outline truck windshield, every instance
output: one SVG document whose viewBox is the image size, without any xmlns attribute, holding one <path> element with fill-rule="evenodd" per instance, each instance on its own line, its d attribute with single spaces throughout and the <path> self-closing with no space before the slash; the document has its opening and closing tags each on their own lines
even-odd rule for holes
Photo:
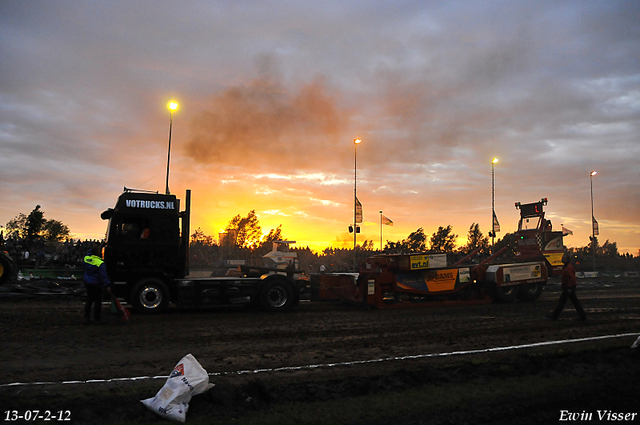
<svg viewBox="0 0 640 425">
<path fill-rule="evenodd" d="M 153 240 L 157 242 L 168 242 L 172 241 L 176 238 L 177 230 L 171 220 L 162 218 L 153 220 L 145 217 L 134 216 L 122 217 L 118 220 L 110 220 L 108 234 L 109 238 L 132 242 L 137 241 Z"/>
<path fill-rule="evenodd" d="M 539 228 L 540 226 L 541 217 L 534 217 L 522 218 L 520 221 L 519 230 L 535 230 Z"/>
<path fill-rule="evenodd" d="M 113 237 L 117 236 L 118 237 L 127 240 L 148 239 L 150 235 L 150 225 L 149 220 L 141 217 L 122 217 L 122 220 L 114 223 L 114 219 L 110 220 L 109 229 L 109 235 Z"/>
</svg>

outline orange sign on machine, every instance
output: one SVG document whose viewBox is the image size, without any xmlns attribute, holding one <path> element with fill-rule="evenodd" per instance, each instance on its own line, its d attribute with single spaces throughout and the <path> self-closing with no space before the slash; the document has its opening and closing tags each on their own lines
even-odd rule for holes
<svg viewBox="0 0 640 425">
<path fill-rule="evenodd" d="M 401 274 L 397 275 L 397 284 L 400 288 L 420 291 L 432 293 L 438 292 L 451 291 L 455 289 L 457 282 L 466 283 L 470 281 L 470 273 L 468 268 L 456 269 L 442 269 L 426 270 L 421 273 L 415 274 Z"/>
</svg>

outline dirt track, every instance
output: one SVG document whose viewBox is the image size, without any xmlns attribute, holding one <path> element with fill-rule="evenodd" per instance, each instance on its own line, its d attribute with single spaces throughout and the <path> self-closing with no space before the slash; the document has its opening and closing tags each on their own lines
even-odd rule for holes
<svg viewBox="0 0 640 425">
<path fill-rule="evenodd" d="M 533 303 L 494 304 L 478 306 L 377 310 L 327 303 L 302 303 L 297 311 L 283 314 L 270 314 L 241 308 L 192 311 L 174 309 L 157 316 L 134 315 L 128 324 L 104 309 L 105 325 L 83 325 L 81 298 L 52 297 L 0 302 L 0 320 L 3 336 L 0 384 L 98 380 L 114 378 L 166 375 L 185 354 L 192 353 L 212 376 L 210 380 L 218 385 L 212 392 L 194 398 L 187 422 L 196 421 L 200 412 L 215 411 L 222 423 L 247 411 L 261 411 L 286 402 L 326 401 L 411 388 L 431 389 L 434 380 L 448 387 L 470 385 L 477 389 L 510 384 L 521 374 L 507 371 L 528 368 L 527 379 L 543 379 L 536 395 L 523 397 L 533 403 L 526 408 L 541 415 L 536 423 L 547 423 L 564 408 L 556 393 L 545 389 L 545 379 L 562 378 L 562 374 L 575 375 L 575 367 L 582 368 L 576 385 L 577 399 L 567 399 L 565 408 L 602 409 L 614 402 L 617 408 L 637 413 L 640 394 L 640 355 L 629 348 L 636 336 L 496 352 L 397 360 L 390 359 L 434 353 L 448 353 L 610 335 L 640 333 L 640 282 L 624 280 L 616 282 L 584 283 L 578 293 L 589 318 L 586 322 L 579 321 L 570 303 L 558 322 L 546 318 L 560 296 L 557 282 L 546 287 L 541 298 Z M 105 384 L 55 384 L 0 387 L 1 409 L 38 408 L 38 403 L 55 404 L 48 408 L 70 407 L 76 423 L 111 421 L 88 406 L 77 406 L 71 401 L 84 392 L 105 391 L 122 402 L 121 392 L 133 392 L 123 413 L 143 422 L 156 420 L 153 414 L 144 409 L 137 400 L 153 396 L 164 383 L 163 379 Z M 605 392 L 624 387 L 626 396 L 588 398 L 578 390 Z M 522 418 L 517 410 L 499 420 L 486 410 L 486 423 L 510 423 Z M 324 365 L 320 367 L 238 374 L 237 372 L 302 366 Z M 426 423 L 447 423 L 448 414 L 443 411 Z M 484 365 L 464 380 L 465 365 Z M 420 419 L 405 414 L 399 423 L 422 423 Z M 341 363 L 386 359 L 385 361 L 354 364 Z M 485 393 L 483 403 L 493 398 Z M 530 366 L 531 355 L 538 359 Z M 498 398 L 493 404 L 503 405 Z"/>
</svg>

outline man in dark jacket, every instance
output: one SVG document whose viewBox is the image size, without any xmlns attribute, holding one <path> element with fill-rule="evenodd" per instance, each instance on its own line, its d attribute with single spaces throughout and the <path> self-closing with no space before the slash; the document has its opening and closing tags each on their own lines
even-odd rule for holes
<svg viewBox="0 0 640 425">
<path fill-rule="evenodd" d="M 106 272 L 106 267 L 101 257 L 101 247 L 96 244 L 87 254 L 84 258 L 84 270 L 83 281 L 85 285 L 87 293 L 87 297 L 84 314 L 85 323 L 89 323 L 92 304 L 94 306 L 94 322 L 101 322 L 101 318 L 103 287 L 109 294 L 111 283 Z"/>
<path fill-rule="evenodd" d="M 564 266 L 561 277 L 562 293 L 557 306 L 551 315 L 551 319 L 557 320 L 566 303 L 567 299 L 570 299 L 579 315 L 581 320 L 586 320 L 586 315 L 575 293 L 577 284 L 574 267 L 571 263 L 569 254 L 565 253 L 562 258 Z"/>
</svg>

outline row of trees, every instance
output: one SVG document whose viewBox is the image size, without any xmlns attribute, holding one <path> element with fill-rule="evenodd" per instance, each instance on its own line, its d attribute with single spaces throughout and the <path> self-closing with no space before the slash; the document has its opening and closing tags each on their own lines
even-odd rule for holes
<svg viewBox="0 0 640 425">
<path fill-rule="evenodd" d="M 431 251 L 448 252 L 458 252 L 467 254 L 479 248 L 481 253 L 487 253 L 489 250 L 489 237 L 483 235 L 477 223 L 473 223 L 468 230 L 467 240 L 467 244 L 461 247 L 456 248 L 457 235 L 453 233 L 453 229 L 451 225 L 444 227 L 440 226 L 431 236 L 428 241 L 430 245 L 427 245 L 427 238 L 422 227 L 413 232 L 405 239 L 395 242 L 387 242 L 383 251 L 385 253 L 403 253 Z"/>
<path fill-rule="evenodd" d="M 207 235 L 199 228 L 192 234 L 190 247 L 191 255 L 191 264 L 196 267 L 208 267 L 220 261 L 228 259 L 242 259 L 252 263 L 258 264 L 260 258 L 271 250 L 272 242 L 283 239 L 281 225 L 275 229 L 271 229 L 267 235 L 263 236 L 261 227 L 254 209 L 244 217 L 237 215 L 231 219 L 225 229 L 225 233 L 218 244 L 215 243 L 212 236 Z"/>
<path fill-rule="evenodd" d="M 302 267 L 310 271 L 318 271 L 321 265 L 331 271 L 346 271 L 352 269 L 355 255 L 357 263 L 374 254 L 402 254 L 432 251 L 453 253 L 451 259 L 459 259 L 477 250 L 480 257 L 490 255 L 490 238 L 483 234 L 478 223 L 471 223 L 467 233 L 467 244 L 460 246 L 455 245 L 459 237 L 455 234 L 451 225 L 440 227 L 428 237 L 422 227 L 411 233 L 404 239 L 394 242 L 388 241 L 382 251 L 375 249 L 373 240 L 366 240 L 354 249 L 326 247 L 322 252 L 315 252 L 308 248 L 293 248 L 298 254 Z M 192 267 L 208 267 L 220 260 L 229 259 L 242 259 L 251 264 L 258 264 L 262 256 L 271 250 L 273 241 L 284 239 L 281 226 L 270 231 L 266 236 L 262 236 L 262 230 L 254 210 L 245 217 L 238 215 L 231 220 L 224 231 L 231 237 L 223 238 L 220 244 L 214 243 L 213 238 L 204 234 L 199 228 L 192 235 L 191 241 Z M 579 265 L 584 265 L 583 270 L 590 270 L 592 255 L 592 245 L 595 245 L 597 270 L 638 270 L 640 266 L 640 255 L 635 257 L 630 254 L 619 255 L 616 243 L 607 240 L 601 247 L 596 239 L 587 246 L 569 249 Z M 496 241 L 494 250 L 497 251 L 506 246 L 510 247 L 504 254 L 505 260 L 516 255 L 517 250 L 516 235 L 509 233 Z"/>
<path fill-rule="evenodd" d="M 283 238 L 281 225 L 264 236 L 256 213 L 253 209 L 244 217 L 237 215 L 231 219 L 224 232 L 230 237 L 225 238 L 220 245 L 230 254 L 235 250 L 245 250 L 263 252 L 269 252 L 272 242 Z M 69 237 L 70 233 L 69 227 L 56 219 L 46 219 L 40 205 L 36 206 L 28 215 L 20 213 L 6 224 L 6 238 L 23 239 L 30 241 L 37 239 L 43 239 L 47 241 L 61 241 Z M 389 253 L 423 252 L 429 250 L 451 252 L 455 250 L 455 245 L 458 235 L 454 234 L 451 225 L 444 227 L 439 227 L 428 242 L 422 226 L 402 241 L 388 242 L 383 251 Z M 489 247 L 489 239 L 482 234 L 477 223 L 473 223 L 469 229 L 468 242 L 461 250 L 468 252 L 480 247 L 485 252 Z M 212 237 L 205 234 L 199 227 L 191 236 L 192 243 L 196 245 L 209 246 L 215 245 Z M 360 248 L 366 251 L 373 251 L 373 240 L 366 240 Z"/>
<path fill-rule="evenodd" d="M 0 246 L 15 260 L 17 267 L 50 267 L 61 268 L 70 266 L 74 267 L 79 265 L 82 258 L 90 247 L 97 241 L 79 241 L 75 242 L 69 241 L 71 235 L 68 226 L 58 220 L 45 218 L 45 214 L 40 205 L 36 205 L 34 209 L 28 214 L 21 213 L 8 222 L 5 227 L 0 233 Z"/>
<path fill-rule="evenodd" d="M 258 264 L 263 256 L 271 250 L 273 241 L 284 239 L 281 225 L 264 236 L 254 209 L 245 216 L 238 215 L 233 217 L 225 229 L 225 233 L 217 245 L 212 237 L 207 235 L 199 228 L 191 235 L 191 263 L 193 267 L 207 267 L 227 259 L 241 259 L 251 264 Z M 352 267 L 355 255 L 359 262 L 379 251 L 375 250 L 373 240 L 365 240 L 362 244 L 357 246 L 354 254 L 353 249 L 327 248 L 320 253 L 315 253 L 309 248 L 295 248 L 301 263 L 306 269 L 317 270 L 323 265 L 330 270 L 347 270 Z M 405 239 L 395 242 L 388 242 L 382 253 L 404 253 L 432 251 L 451 252 L 456 250 L 455 243 L 458 237 L 450 226 L 440 228 L 428 238 L 422 227 L 413 232 Z M 469 229 L 467 245 L 456 251 L 468 253 L 478 248 L 483 252 L 488 252 L 489 238 L 483 235 L 477 223 L 473 223 Z"/>
<path fill-rule="evenodd" d="M 611 242 L 607 239 L 603 245 L 599 245 L 596 237 L 589 245 L 577 248 L 569 248 L 569 251 L 580 268 L 585 271 L 592 270 L 595 266 L 595 270 L 602 271 L 637 271 L 640 267 L 640 249 L 637 257 L 635 257 L 629 253 L 619 254 L 616 242 Z M 595 248 L 595 257 L 594 253 Z"/>
<path fill-rule="evenodd" d="M 43 239 L 49 241 L 61 241 L 69 237 L 70 233 L 68 226 L 57 220 L 51 219 L 46 219 L 40 205 L 36 205 L 34 209 L 27 215 L 20 213 L 6 224 L 6 233 L 3 237 L 15 239 L 23 239 L 29 242 L 32 242 L 37 239 Z"/>
<path fill-rule="evenodd" d="M 314 252 L 309 248 L 292 248 L 297 252 L 302 266 L 309 271 L 318 270 L 322 264 L 328 270 L 340 271 L 348 270 L 353 267 L 354 257 L 359 262 L 376 253 L 401 254 L 432 251 L 453 253 L 455 257 L 460 258 L 478 249 L 479 255 L 488 255 L 490 248 L 489 237 L 482 233 L 478 223 L 472 223 L 468 230 L 466 244 L 458 247 L 456 243 L 459 236 L 454 233 L 451 225 L 444 227 L 440 226 L 429 238 L 422 227 L 411 233 L 404 239 L 394 242 L 388 241 L 382 251 L 374 249 L 374 240 L 366 240 L 354 249 L 326 248 L 321 252 Z M 245 216 L 237 215 L 230 220 L 219 243 L 214 242 L 214 237 L 205 234 L 199 227 L 191 236 L 191 265 L 196 268 L 209 268 L 223 260 L 232 259 L 243 259 L 249 264 L 259 264 L 262 256 L 271 250 L 273 241 L 284 239 L 281 225 L 264 236 L 256 213 L 254 209 Z M 20 241 L 27 246 L 48 241 L 55 242 L 70 238 L 69 228 L 58 220 L 46 219 L 40 205 L 36 206 L 28 215 L 21 213 L 7 223 L 5 237 Z M 588 246 L 569 249 L 578 263 L 584 265 L 586 271 L 593 260 L 593 250 L 595 246 L 596 269 L 601 270 L 637 270 L 640 266 L 640 253 L 635 257 L 630 254 L 619 255 L 616 242 L 607 241 L 600 247 L 596 237 Z M 516 242 L 514 234 L 507 234 L 502 239 L 496 240 L 495 251 L 510 245 L 507 256 L 516 254 Z"/>
</svg>

